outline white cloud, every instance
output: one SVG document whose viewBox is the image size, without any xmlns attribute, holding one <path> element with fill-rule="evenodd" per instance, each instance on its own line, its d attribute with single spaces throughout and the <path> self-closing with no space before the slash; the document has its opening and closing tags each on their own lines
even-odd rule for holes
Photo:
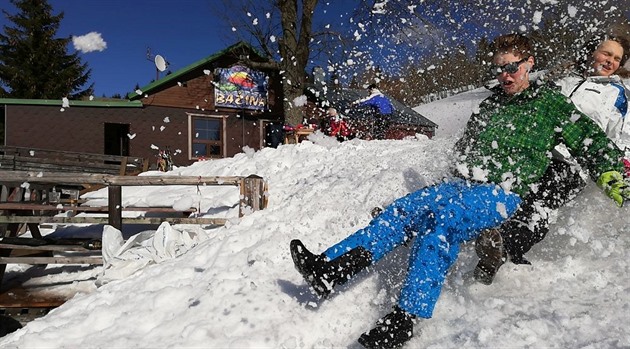
<svg viewBox="0 0 630 349">
<path fill-rule="evenodd" d="M 91 32 L 81 36 L 73 36 L 72 38 L 75 49 L 84 53 L 96 51 L 102 51 L 107 48 L 107 44 L 102 38 L 100 33 L 95 32 Z"/>
</svg>

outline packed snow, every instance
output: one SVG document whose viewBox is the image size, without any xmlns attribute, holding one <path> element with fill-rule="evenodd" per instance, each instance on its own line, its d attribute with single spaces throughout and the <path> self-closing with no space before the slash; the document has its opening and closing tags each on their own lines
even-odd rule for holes
<svg viewBox="0 0 630 349">
<path fill-rule="evenodd" d="M 226 176 L 258 174 L 268 180 L 269 207 L 238 219 L 232 206 L 238 200 L 237 193 L 217 188 L 200 192 L 182 188 L 127 188 L 123 194 L 123 205 L 144 204 L 169 205 L 192 203 L 213 214 L 229 218 L 227 226 L 211 229 L 205 226 L 198 243 L 183 254 L 151 262 L 126 276 L 103 280 L 103 267 L 51 267 L 34 275 L 29 284 L 48 284 L 51 291 L 73 296 L 68 302 L 1 339 L 1 348 L 304 348 L 361 347 L 355 340 L 380 317 L 390 312 L 404 278 L 408 248 L 401 247 L 378 264 L 336 290 L 328 300 L 318 300 L 294 268 L 288 249 L 290 240 L 299 238 L 316 254 L 368 223 L 372 207 L 387 205 L 400 196 L 437 181 L 448 172 L 452 146 L 470 114 L 489 92 L 479 89 L 415 108 L 440 126 L 433 140 L 422 136 L 401 140 L 366 141 L 356 140 L 340 143 L 317 132 L 300 144 L 246 151 L 231 158 L 199 162 L 167 173 L 174 175 Z M 477 262 L 472 243 L 465 244 L 447 279 L 432 319 L 417 321 L 414 336 L 405 348 L 505 347 L 604 348 L 630 348 L 630 223 L 628 207 L 619 208 L 591 182 L 575 201 L 558 211 L 549 236 L 526 255 L 533 265 L 504 264 L 491 286 L 475 283 L 470 274 Z M 198 231 L 199 226 L 161 226 L 182 233 Z M 7 277 L 14 276 L 28 267 L 11 265 Z M 89 196 L 95 202 L 107 192 L 98 191 Z M 79 228 L 101 233 L 103 226 Z M 125 231 L 125 239 L 135 232 Z"/>
</svg>

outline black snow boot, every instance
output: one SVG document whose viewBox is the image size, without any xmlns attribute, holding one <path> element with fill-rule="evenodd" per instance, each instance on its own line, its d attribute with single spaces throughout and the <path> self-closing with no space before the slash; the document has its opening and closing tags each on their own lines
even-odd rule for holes
<svg viewBox="0 0 630 349">
<path fill-rule="evenodd" d="M 406 312 L 397 306 L 395 306 L 393 312 L 378 320 L 375 328 L 367 332 L 362 334 L 358 341 L 362 345 L 366 348 L 371 349 L 384 348 L 400 348 L 413 337 L 413 319 L 416 317 Z"/>
<path fill-rule="evenodd" d="M 292 240 L 290 244 L 290 250 L 295 267 L 317 294 L 321 297 L 327 297 L 332 291 L 333 287 L 343 284 L 356 274 L 370 265 L 372 260 L 371 253 L 363 248 L 359 247 L 349 251 L 335 259 L 330 261 L 323 255 L 316 255 L 307 250 L 300 240 Z"/>
<path fill-rule="evenodd" d="M 371 216 L 374 218 L 381 214 L 383 211 L 384 210 L 380 207 L 376 206 L 377 207 L 372 208 L 371 212 Z"/>
<path fill-rule="evenodd" d="M 482 232 L 476 240 L 475 249 L 476 253 L 480 259 L 474 271 L 474 277 L 477 281 L 487 285 L 492 284 L 494 278 L 499 268 L 504 264 L 507 259 L 507 254 L 505 250 L 500 232 L 496 229 L 490 229 Z"/>
</svg>

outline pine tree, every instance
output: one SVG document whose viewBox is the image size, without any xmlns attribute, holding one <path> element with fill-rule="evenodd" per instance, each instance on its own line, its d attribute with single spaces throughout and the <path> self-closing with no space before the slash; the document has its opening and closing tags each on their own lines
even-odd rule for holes
<svg viewBox="0 0 630 349">
<path fill-rule="evenodd" d="M 89 79 L 91 71 L 86 63 L 82 63 L 78 53 L 68 54 L 66 49 L 71 38 L 54 38 L 64 14 L 52 15 L 52 8 L 46 0 L 9 0 L 18 9 L 18 13 L 11 15 L 6 10 L 2 11 L 15 27 L 4 26 L 3 31 L 0 35 L 0 80 L 5 97 L 36 99 L 60 99 L 64 97 L 75 99 L 92 94 L 93 84 L 86 88 L 82 89 Z"/>
</svg>

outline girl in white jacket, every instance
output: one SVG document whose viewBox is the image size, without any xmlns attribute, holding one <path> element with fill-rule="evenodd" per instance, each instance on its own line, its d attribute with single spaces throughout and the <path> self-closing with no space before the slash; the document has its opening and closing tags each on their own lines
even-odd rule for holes
<svg viewBox="0 0 630 349">
<path fill-rule="evenodd" d="M 614 74 L 626 61 L 630 52 L 630 45 L 626 39 L 610 37 L 601 41 L 597 41 L 585 46 L 584 51 L 593 53 L 589 56 L 582 54 L 577 63 L 578 71 L 574 71 L 568 76 L 556 83 L 562 88 L 562 93 L 569 97 L 578 109 L 593 119 L 617 145 L 620 149 L 625 150 L 626 156 L 630 158 L 630 117 L 627 117 L 630 92 L 620 77 Z M 593 48 L 595 42 L 597 46 Z"/>
</svg>

